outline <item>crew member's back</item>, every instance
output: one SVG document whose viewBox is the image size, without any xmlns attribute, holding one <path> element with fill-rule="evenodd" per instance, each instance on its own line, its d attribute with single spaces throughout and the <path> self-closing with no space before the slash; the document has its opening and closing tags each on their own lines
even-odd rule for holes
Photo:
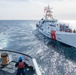
<svg viewBox="0 0 76 75">
<path fill-rule="evenodd" d="M 21 57 L 19 57 L 19 61 L 15 64 L 15 67 L 19 68 L 17 70 L 17 71 L 16 75 L 22 75 L 20 74 L 25 75 L 25 70 L 26 66 L 28 66 L 24 61 L 23 63 L 23 58 Z"/>
</svg>

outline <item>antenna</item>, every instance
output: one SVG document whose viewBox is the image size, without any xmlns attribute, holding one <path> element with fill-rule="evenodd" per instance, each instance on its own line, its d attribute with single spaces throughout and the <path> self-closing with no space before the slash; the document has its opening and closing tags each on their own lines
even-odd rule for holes
<svg viewBox="0 0 76 75">
<path fill-rule="evenodd" d="M 48 19 L 49 18 L 54 19 L 52 13 L 51 9 L 52 10 L 52 8 L 50 8 L 49 4 L 47 7 L 44 7 L 45 18 Z"/>
</svg>

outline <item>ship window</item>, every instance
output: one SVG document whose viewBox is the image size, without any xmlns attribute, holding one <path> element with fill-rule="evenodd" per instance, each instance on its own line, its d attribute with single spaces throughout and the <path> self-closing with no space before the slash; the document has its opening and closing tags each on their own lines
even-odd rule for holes
<svg viewBox="0 0 76 75">
<path fill-rule="evenodd" d="M 42 25 L 44 22 L 46 21 L 42 21 Z"/>
<path fill-rule="evenodd" d="M 50 24 L 50 26 L 57 27 L 54 25 Z"/>
</svg>

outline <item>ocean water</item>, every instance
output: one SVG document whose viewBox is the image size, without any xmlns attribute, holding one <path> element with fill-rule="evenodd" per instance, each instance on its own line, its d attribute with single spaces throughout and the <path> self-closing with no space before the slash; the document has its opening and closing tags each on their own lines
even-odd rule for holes
<svg viewBox="0 0 76 75">
<path fill-rule="evenodd" d="M 41 72 L 42 72 L 42 75 L 76 75 L 76 48 L 69 46 L 63 44 L 56 41 L 54 41 L 48 38 L 40 33 L 36 30 L 36 23 L 39 21 L 33 20 L 0 20 L 0 49 L 5 49 L 18 51 L 28 54 L 33 57 L 36 58 L 38 64 Z M 65 22 L 70 22 L 70 25 L 74 30 L 76 26 L 76 22 L 74 21 L 67 21 Z"/>
</svg>

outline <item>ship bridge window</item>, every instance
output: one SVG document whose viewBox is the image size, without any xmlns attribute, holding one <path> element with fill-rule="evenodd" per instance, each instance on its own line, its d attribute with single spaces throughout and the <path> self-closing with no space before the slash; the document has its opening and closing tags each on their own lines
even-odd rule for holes
<svg viewBox="0 0 76 75">
<path fill-rule="evenodd" d="M 40 19 L 43 20 L 43 19 L 44 18 Z"/>
<path fill-rule="evenodd" d="M 51 20 L 53 21 L 49 21 L 52 22 L 56 22 L 56 20 Z"/>
<path fill-rule="evenodd" d="M 53 21 L 48 20 L 50 21 L 46 20 L 48 21 L 42 21 L 42 24 L 46 22 L 50 22 L 54 23 L 56 21 L 51 20 Z"/>
<path fill-rule="evenodd" d="M 57 25 L 58 27 L 58 24 Z"/>
<path fill-rule="evenodd" d="M 56 21 L 52 21 L 50 22 L 54 22 Z"/>
<path fill-rule="evenodd" d="M 47 21 L 42 21 L 42 24 L 45 24 L 43 23 Z"/>
<path fill-rule="evenodd" d="M 57 27 L 54 25 L 50 24 L 50 26 Z"/>
<path fill-rule="evenodd" d="M 53 21 L 48 20 L 45 22 L 56 22 L 52 20 Z"/>
</svg>

